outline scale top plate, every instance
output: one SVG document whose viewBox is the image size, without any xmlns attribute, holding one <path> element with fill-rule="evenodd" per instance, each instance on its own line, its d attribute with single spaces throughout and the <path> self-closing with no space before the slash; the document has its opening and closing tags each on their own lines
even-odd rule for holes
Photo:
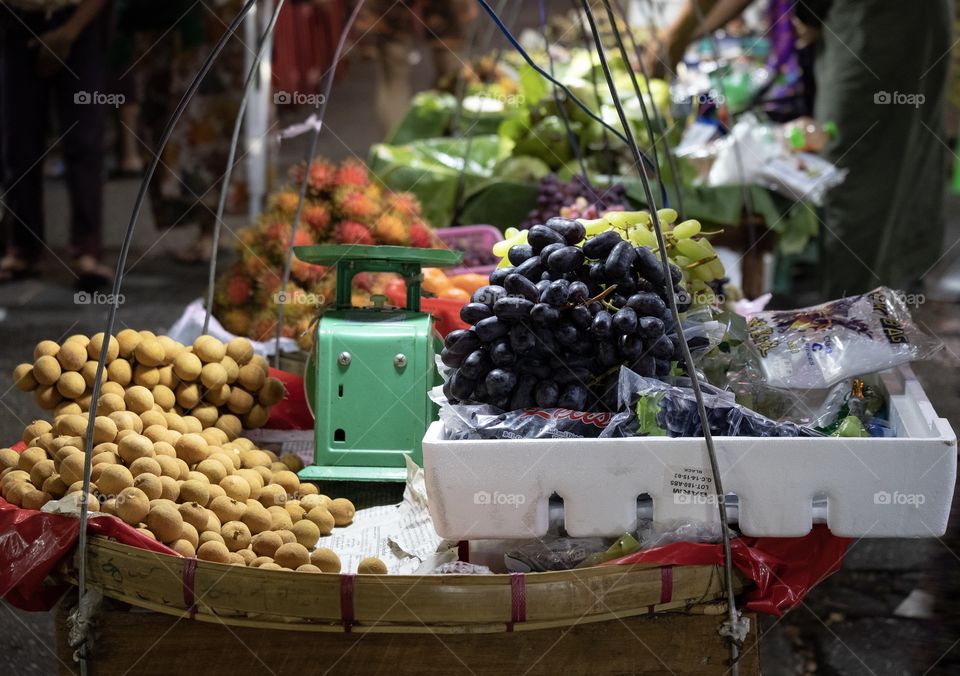
<svg viewBox="0 0 960 676">
<path fill-rule="evenodd" d="M 337 244 L 335 245 L 315 245 L 294 247 L 295 255 L 301 260 L 314 265 L 332 266 L 345 260 L 356 259 L 367 261 L 380 260 L 387 262 L 419 264 L 423 266 L 438 267 L 454 265 L 460 262 L 463 256 L 460 252 L 444 249 L 433 249 L 385 245 L 363 245 Z"/>
</svg>

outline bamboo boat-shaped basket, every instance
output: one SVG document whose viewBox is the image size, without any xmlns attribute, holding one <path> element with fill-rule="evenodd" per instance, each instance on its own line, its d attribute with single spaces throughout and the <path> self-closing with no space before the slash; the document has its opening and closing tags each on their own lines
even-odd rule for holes
<svg viewBox="0 0 960 676">
<path fill-rule="evenodd" d="M 230 625 L 327 632 L 440 633 L 490 633 L 554 628 L 662 612 L 715 613 L 725 609 L 722 569 L 718 566 L 662 566 L 649 564 L 595 567 L 557 572 L 479 575 L 382 575 L 314 574 L 240 567 L 159 554 L 95 536 L 89 543 L 87 581 L 106 597 L 152 611 Z M 743 580 L 737 579 L 738 592 Z"/>
</svg>

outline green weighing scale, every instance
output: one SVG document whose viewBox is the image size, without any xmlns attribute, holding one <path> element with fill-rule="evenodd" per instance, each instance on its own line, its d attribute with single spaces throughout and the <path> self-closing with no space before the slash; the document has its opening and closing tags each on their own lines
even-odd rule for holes
<svg viewBox="0 0 960 676">
<path fill-rule="evenodd" d="M 428 391 L 440 382 L 433 358 L 440 345 L 433 331 L 433 317 L 420 311 L 422 266 L 441 267 L 459 263 L 463 254 L 449 250 L 386 246 L 348 245 L 294 246 L 294 254 L 305 263 L 336 268 L 336 307 L 323 312 L 317 323 L 314 346 L 306 364 L 305 379 L 306 396 L 315 420 L 314 464 L 298 472 L 302 480 L 381 481 L 405 481 L 405 453 L 422 466 L 422 437 L 436 414 L 436 406 L 429 400 Z M 385 296 L 372 296 L 372 307 L 359 308 L 352 305 L 353 277 L 360 272 L 386 272 L 399 274 L 406 282 L 406 309 L 385 308 Z"/>
</svg>

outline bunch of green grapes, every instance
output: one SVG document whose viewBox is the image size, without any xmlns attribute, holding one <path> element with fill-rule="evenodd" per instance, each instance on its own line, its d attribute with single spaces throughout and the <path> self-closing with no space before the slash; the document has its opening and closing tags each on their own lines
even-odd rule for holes
<svg viewBox="0 0 960 676">
<path fill-rule="evenodd" d="M 679 214 L 673 209 L 665 208 L 657 211 L 667 250 L 669 260 L 682 271 L 682 284 L 692 296 L 692 307 L 713 306 L 717 301 L 712 287 L 725 278 L 725 270 L 715 250 L 704 234 L 699 221 L 691 219 L 676 223 Z M 592 237 L 607 231 L 615 231 L 625 240 L 636 246 L 643 246 L 651 249 L 659 259 L 659 251 L 650 215 L 647 211 L 622 211 L 608 213 L 597 219 L 592 220 L 578 219 L 585 228 L 587 237 Z M 511 265 L 506 256 L 512 247 L 519 244 L 527 244 L 528 229 L 508 228 L 505 233 L 505 239 L 492 247 L 494 255 L 501 259 L 499 268 Z"/>
</svg>

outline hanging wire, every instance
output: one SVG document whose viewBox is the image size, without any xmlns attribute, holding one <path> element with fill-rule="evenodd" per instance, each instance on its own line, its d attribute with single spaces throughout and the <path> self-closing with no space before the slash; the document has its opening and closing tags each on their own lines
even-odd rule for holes
<svg viewBox="0 0 960 676">
<path fill-rule="evenodd" d="M 274 368 L 279 368 L 280 352 L 280 343 L 285 309 L 287 288 L 290 277 L 294 244 L 310 174 L 310 165 L 315 155 L 320 132 L 325 115 L 336 71 L 348 36 L 364 4 L 364 0 L 358 0 L 345 24 L 334 53 L 331 67 L 329 68 L 320 103 L 320 108 L 313 123 L 311 136 L 305 152 L 303 174 L 299 188 L 297 204 L 291 221 L 290 242 L 286 250 L 282 279 L 279 293 L 277 297 L 277 313 L 275 335 Z"/>
<path fill-rule="evenodd" d="M 103 339 L 91 393 L 91 403 L 88 415 L 84 454 L 83 483 L 80 510 L 80 523 L 78 549 L 79 559 L 78 588 L 79 598 L 83 599 L 86 593 L 87 543 L 87 526 L 89 518 L 88 500 L 91 478 L 93 441 L 97 407 L 106 364 L 106 360 L 115 325 L 124 273 L 134 231 L 146 197 L 148 186 L 159 164 L 162 155 L 176 124 L 220 53 L 246 16 L 255 6 L 257 0 L 247 0 L 241 9 L 216 43 L 187 89 L 162 132 L 137 194 L 129 223 L 126 228 L 117 262 L 111 297 Z M 82 645 L 79 651 L 81 672 L 85 676 L 87 672 L 86 650 Z"/>
<path fill-rule="evenodd" d="M 466 141 L 460 170 L 458 174 L 455 188 L 453 206 L 449 227 L 457 225 L 462 207 L 462 201 L 465 193 L 466 175 L 469 158 L 473 146 L 474 135 L 467 133 Z M 462 104 L 465 92 L 461 92 L 458 98 L 457 116 L 452 120 L 452 126 L 455 136 L 459 121 L 460 114 L 462 110 Z M 510 8 L 511 14 L 506 20 L 507 25 L 515 22 L 522 4 L 516 1 Z M 492 38 L 496 33 L 496 26 L 490 23 L 491 31 L 484 45 L 479 51 L 485 51 L 492 42 Z M 494 68 L 499 63 L 505 49 L 501 46 L 496 50 L 493 60 Z M 480 112 L 474 114 L 474 124 L 479 117 Z M 498 10 L 505 4 L 507 0 L 501 0 Z M 473 57 L 467 56 L 468 60 Z"/>
<path fill-rule="evenodd" d="M 669 143 L 665 119 L 651 94 L 650 99 L 651 107 L 656 125 L 662 132 L 660 140 L 663 147 L 669 169 L 674 190 L 674 207 L 681 217 L 685 214 L 682 195 L 679 168 Z M 647 92 L 651 92 L 650 79 L 643 61 L 643 53 L 638 44 L 628 20 L 628 16 L 620 0 L 613 0 L 613 5 L 623 21 L 625 28 L 625 32 L 638 61 L 638 66 L 646 88 Z M 625 59 L 628 70 L 630 70 L 631 78 L 635 78 L 630 61 Z"/>
<path fill-rule="evenodd" d="M 226 202 L 232 177 L 242 122 L 257 73 L 285 0 L 277 0 L 272 14 L 259 42 L 258 48 L 244 84 L 242 97 L 235 120 L 228 156 L 226 169 L 222 182 L 215 219 L 211 259 L 209 269 L 205 313 L 201 334 L 207 334 L 212 313 L 216 273 L 219 250 L 219 244 Z"/>
<path fill-rule="evenodd" d="M 564 127 L 571 148 L 579 167 L 585 183 L 585 187 L 591 192 L 595 202 L 599 199 L 593 189 L 582 154 L 579 142 L 571 127 L 568 113 L 561 98 L 560 91 L 554 83 L 552 90 L 554 102 Z M 539 27 L 548 60 L 548 69 L 552 79 L 555 74 L 554 59 L 551 51 L 548 37 L 545 4 L 545 0 L 538 0 L 539 20 Z"/>
<path fill-rule="evenodd" d="M 723 539 L 725 582 L 728 600 L 728 621 L 720 631 L 731 635 L 740 624 L 734 594 L 732 556 L 728 521 L 724 503 L 724 495 L 714 443 L 699 381 L 685 337 L 677 308 L 675 290 L 663 233 L 656 210 L 650 209 L 650 215 L 658 245 L 671 315 L 678 330 L 684 361 L 687 366 L 713 475 Z M 589 0 L 581 0 L 593 35 L 601 65 L 616 108 L 629 140 L 629 145 L 639 166 L 640 152 L 627 121 L 606 57 Z M 728 636 L 731 659 L 731 673 L 735 676 L 739 675 L 739 645 Z M 649 181 L 643 172 L 639 172 L 648 203 L 652 204 L 652 192 Z"/>
</svg>

